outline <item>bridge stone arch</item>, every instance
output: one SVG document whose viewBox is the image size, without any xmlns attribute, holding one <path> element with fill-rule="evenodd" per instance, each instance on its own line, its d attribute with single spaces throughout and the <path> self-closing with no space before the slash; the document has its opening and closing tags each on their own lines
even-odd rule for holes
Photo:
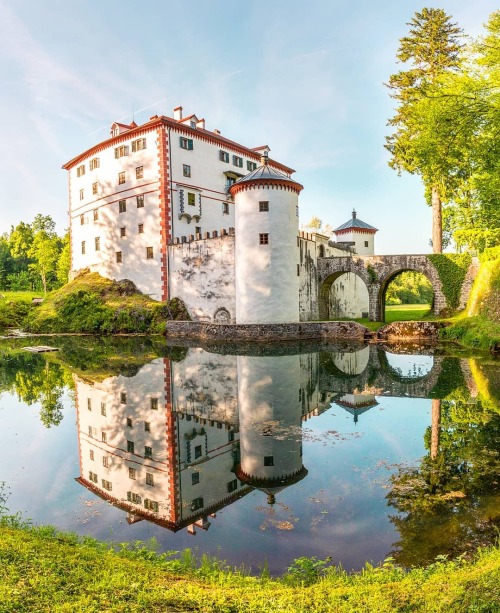
<svg viewBox="0 0 500 613">
<path fill-rule="evenodd" d="M 339 278 L 348 273 L 353 272 L 349 270 L 343 270 L 334 272 L 324 279 L 324 281 L 319 283 L 318 308 L 318 315 L 320 320 L 328 320 L 332 319 L 331 314 L 331 292 L 332 286 Z M 354 273 L 365 285 L 368 292 L 369 300 L 370 302 L 369 283 L 368 276 L 362 274 Z"/>
<path fill-rule="evenodd" d="M 333 281 L 341 275 L 350 272 L 355 274 L 363 280 L 368 288 L 369 302 L 369 320 L 374 321 L 384 321 L 385 301 L 385 292 L 388 285 L 393 278 L 402 272 L 409 270 L 419 272 L 425 275 L 431 283 L 434 293 L 433 314 L 438 315 L 441 310 L 446 307 L 446 302 L 438 272 L 427 255 L 388 255 L 384 256 L 347 256 L 322 258 L 318 258 L 318 286 L 319 290 L 318 303 L 319 317 L 328 319 L 329 310 L 326 301 Z"/>
</svg>

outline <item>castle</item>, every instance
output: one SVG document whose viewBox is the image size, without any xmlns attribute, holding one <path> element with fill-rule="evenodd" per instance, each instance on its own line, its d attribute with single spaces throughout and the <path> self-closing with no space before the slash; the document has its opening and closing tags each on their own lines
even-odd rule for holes
<svg viewBox="0 0 500 613">
<path fill-rule="evenodd" d="M 157 300 L 181 297 L 194 321 L 247 324 L 258 323 L 290 323 L 318 319 L 318 286 L 316 268 L 318 258 L 333 256 L 370 255 L 374 253 L 374 236 L 377 229 L 354 217 L 335 230 L 335 241 L 318 233 L 299 232 L 299 195 L 303 187 L 292 178 L 293 169 L 269 157 L 269 146 L 247 148 L 222 136 L 218 130 L 210 131 L 205 128 L 205 120 L 193 115 L 183 118 L 182 107 L 176 107 L 173 118 L 154 116 L 143 125 L 113 123 L 110 138 L 78 155 L 63 166 L 69 173 L 69 198 L 72 276 L 82 269 L 89 269 L 111 279 L 131 279 L 140 290 Z M 330 291 L 331 313 L 339 317 L 362 317 L 368 299 L 365 285 L 354 274 L 348 273 L 333 281 Z"/>
</svg>

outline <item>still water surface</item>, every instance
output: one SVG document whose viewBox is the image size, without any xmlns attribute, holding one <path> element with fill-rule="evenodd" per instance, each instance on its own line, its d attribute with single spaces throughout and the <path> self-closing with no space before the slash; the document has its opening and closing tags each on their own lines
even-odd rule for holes
<svg viewBox="0 0 500 613">
<path fill-rule="evenodd" d="M 244 356 L 241 349 L 208 351 L 200 348 L 141 348 L 116 345 L 104 348 L 66 340 L 57 354 L 33 355 L 5 345 L 0 348 L 0 478 L 9 494 L 7 507 L 39 523 L 122 543 L 155 538 L 161 551 L 181 550 L 188 547 L 258 571 L 266 560 L 271 573 L 282 572 L 295 557 L 306 556 L 328 557 L 348 569 L 359 569 L 367 560 L 377 563 L 391 555 L 405 565 L 430 562 L 437 554 L 456 554 L 492 540 L 500 519 L 499 479 L 500 419 L 495 393 L 499 370 L 495 364 L 438 355 L 398 353 L 371 346 L 344 347 L 325 351 L 283 348 L 275 355 L 260 355 L 261 349 Z"/>
</svg>

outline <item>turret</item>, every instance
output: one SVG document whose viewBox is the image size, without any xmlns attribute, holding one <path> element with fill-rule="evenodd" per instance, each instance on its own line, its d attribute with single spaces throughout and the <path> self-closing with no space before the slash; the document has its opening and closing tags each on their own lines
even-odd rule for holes
<svg viewBox="0 0 500 613">
<path fill-rule="evenodd" d="M 236 287 L 236 324 L 261 323 L 290 323 L 299 321 L 299 281 L 297 273 L 298 257 L 297 239 L 298 231 L 298 196 L 303 187 L 285 174 L 268 165 L 267 150 L 261 158 L 261 166 L 233 184 L 230 189 L 235 205 L 235 265 Z"/>
</svg>

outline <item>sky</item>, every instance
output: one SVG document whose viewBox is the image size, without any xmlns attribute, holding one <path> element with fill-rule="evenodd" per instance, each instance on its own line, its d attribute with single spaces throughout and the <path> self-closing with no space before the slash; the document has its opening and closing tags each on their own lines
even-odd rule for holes
<svg viewBox="0 0 500 613">
<path fill-rule="evenodd" d="M 107 138 L 113 121 L 145 123 L 153 114 L 171 116 L 176 106 L 206 119 L 206 127 L 251 148 L 268 144 L 273 158 L 297 170 L 293 177 L 305 186 L 300 198 L 300 223 L 305 224 L 315 215 L 335 227 L 348 220 L 354 207 L 359 218 L 378 228 L 375 246 L 377 254 L 429 252 L 431 209 L 426 205 L 420 180 L 410 175 L 400 176 L 388 166 L 389 155 L 383 147 L 394 105 L 384 84 L 399 67 L 395 57 L 400 38 L 408 32 L 407 21 L 426 5 L 444 9 L 471 36 L 480 35 L 489 15 L 499 7 L 495 0 L 443 0 L 435 4 L 403 0 L 248 0 L 241 2 L 222 0 L 142 0 L 138 2 L 119 0 L 0 0 L 0 120 L 4 140 L 0 168 L 0 234 L 21 221 L 31 222 L 37 213 L 52 216 L 61 235 L 68 225 L 67 172 L 60 167 L 76 155 Z"/>
</svg>

